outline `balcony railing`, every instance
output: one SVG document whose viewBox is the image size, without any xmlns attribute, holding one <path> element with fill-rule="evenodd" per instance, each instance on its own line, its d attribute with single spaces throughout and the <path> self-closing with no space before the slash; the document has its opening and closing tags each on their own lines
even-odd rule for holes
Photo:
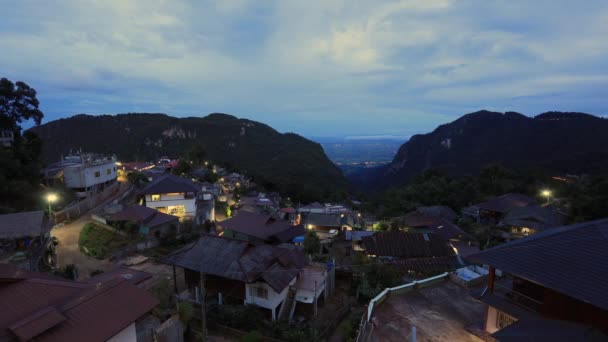
<svg viewBox="0 0 608 342">
<path fill-rule="evenodd" d="M 493 294 L 527 310 L 538 312 L 541 306 L 542 306 L 542 302 L 520 292 L 514 290 L 513 287 L 512 279 L 506 279 L 502 281 L 495 282 Z"/>
</svg>

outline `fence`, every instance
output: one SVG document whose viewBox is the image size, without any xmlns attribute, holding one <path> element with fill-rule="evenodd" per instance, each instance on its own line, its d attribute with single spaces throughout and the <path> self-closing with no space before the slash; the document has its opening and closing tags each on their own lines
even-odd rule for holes
<svg viewBox="0 0 608 342">
<path fill-rule="evenodd" d="M 373 324 L 370 329 L 369 323 L 373 314 L 374 307 L 380 304 L 388 298 L 392 294 L 401 294 L 419 288 L 423 288 L 444 280 L 450 276 L 448 272 L 432 277 L 420 280 L 418 280 L 392 288 L 387 288 L 384 290 L 374 298 L 370 300 L 367 311 L 363 316 L 361 321 L 358 335 L 356 341 L 361 342 L 367 341 L 371 335 L 371 331 L 373 330 Z"/>
<path fill-rule="evenodd" d="M 107 188 L 102 192 L 94 196 L 91 196 L 84 199 L 66 207 L 60 211 L 57 211 L 53 213 L 55 223 L 59 223 L 68 220 L 72 220 L 77 218 L 99 205 L 109 198 L 114 195 L 119 191 L 120 183 L 117 183 L 112 185 Z"/>
</svg>

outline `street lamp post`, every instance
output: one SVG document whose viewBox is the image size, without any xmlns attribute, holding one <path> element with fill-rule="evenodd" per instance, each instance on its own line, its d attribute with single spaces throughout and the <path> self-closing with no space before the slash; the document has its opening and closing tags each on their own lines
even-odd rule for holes
<svg viewBox="0 0 608 342">
<path fill-rule="evenodd" d="M 52 216 L 52 209 L 51 205 L 53 201 L 54 202 L 58 199 L 57 195 L 53 194 L 54 193 L 50 193 L 47 195 L 47 199 L 49 207 L 49 218 L 53 217 Z"/>
<path fill-rule="evenodd" d="M 547 199 L 547 203 L 551 202 L 550 201 L 550 197 L 552 196 L 552 192 L 549 190 L 546 189 L 541 192 L 541 195 Z"/>
</svg>

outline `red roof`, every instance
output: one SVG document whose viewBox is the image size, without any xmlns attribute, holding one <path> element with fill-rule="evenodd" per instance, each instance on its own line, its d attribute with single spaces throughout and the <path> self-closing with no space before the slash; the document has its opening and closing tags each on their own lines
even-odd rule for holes
<svg viewBox="0 0 608 342">
<path fill-rule="evenodd" d="M 63 280 L 51 280 L 49 276 L 33 272 L 17 272 L 12 265 L 0 264 L 0 273 L 5 276 L 0 284 L 0 340 L 11 340 L 18 338 L 22 340 L 57 341 L 106 341 L 149 312 L 158 304 L 158 300 L 144 290 L 137 288 L 126 279 L 114 278 L 102 283 L 92 284 Z"/>
<path fill-rule="evenodd" d="M 179 217 L 162 213 L 154 209 L 138 205 L 134 205 L 124 209 L 121 211 L 111 216 L 111 220 L 116 221 L 130 221 L 139 223 L 151 228 L 170 222 L 179 220 Z"/>
<path fill-rule="evenodd" d="M 289 214 L 295 214 L 296 212 L 296 210 L 295 209 L 291 207 L 286 207 L 288 208 L 282 208 L 281 211 L 282 212 Z"/>
</svg>

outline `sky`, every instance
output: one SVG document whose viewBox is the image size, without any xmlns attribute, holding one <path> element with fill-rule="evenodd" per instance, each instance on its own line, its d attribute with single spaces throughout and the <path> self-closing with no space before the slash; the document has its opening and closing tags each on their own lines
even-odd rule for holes
<svg viewBox="0 0 608 342">
<path fill-rule="evenodd" d="M 212 1 L 102 0 L 3 1 L 0 25 L 0 77 L 23 81 L 36 89 L 46 121 L 81 113 L 108 114 L 131 112 L 161 112 L 176 116 L 203 116 L 216 111 L 264 122 L 283 132 L 295 132 L 306 136 L 409 135 L 427 132 L 466 113 L 482 109 L 520 112 L 529 116 L 552 110 L 589 112 L 598 115 L 608 115 L 608 1 L 512 0 L 507 1 L 433 0 L 383 1 L 329 0 L 226 0 Z"/>
</svg>

